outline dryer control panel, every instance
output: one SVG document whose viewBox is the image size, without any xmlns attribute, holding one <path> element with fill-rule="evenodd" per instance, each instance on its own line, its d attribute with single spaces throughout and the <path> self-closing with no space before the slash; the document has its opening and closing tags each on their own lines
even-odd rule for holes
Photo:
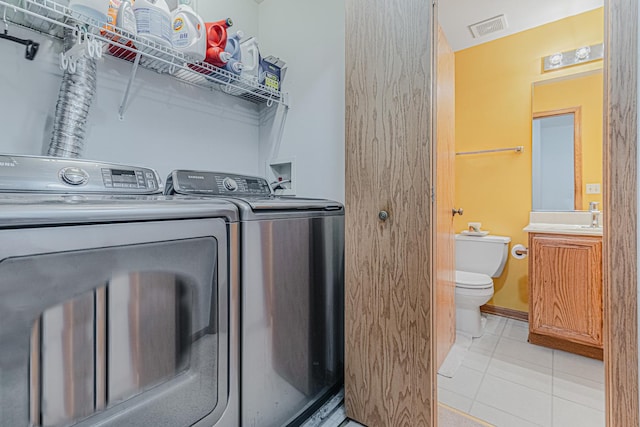
<svg viewBox="0 0 640 427">
<path fill-rule="evenodd" d="M 0 155 L 0 192 L 72 193 L 103 194 L 156 194 L 161 192 L 161 181 L 156 171 L 152 169 L 101 162 L 73 159 L 49 157 Z"/>
<path fill-rule="evenodd" d="M 270 196 L 272 192 L 268 182 L 264 178 L 215 172 L 204 171 L 176 170 L 171 173 L 167 180 L 166 193 L 173 193 L 198 195 L 212 195 L 246 197 L 261 197 Z"/>
</svg>

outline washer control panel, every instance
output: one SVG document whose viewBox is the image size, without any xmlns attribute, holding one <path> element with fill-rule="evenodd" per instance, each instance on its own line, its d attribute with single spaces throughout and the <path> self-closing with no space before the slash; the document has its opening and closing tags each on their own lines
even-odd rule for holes
<svg viewBox="0 0 640 427">
<path fill-rule="evenodd" d="M 102 168 L 102 176 L 103 182 L 106 188 L 123 189 L 133 189 L 156 190 L 159 188 L 158 181 L 154 172 L 150 170 L 136 169 L 116 169 Z"/>
<path fill-rule="evenodd" d="M 271 189 L 268 183 L 264 178 L 214 172 L 200 171 L 177 170 L 172 172 L 167 181 L 167 189 L 182 194 L 222 195 L 220 196 L 229 195 L 247 197 L 269 196 L 272 194 Z"/>
<path fill-rule="evenodd" d="M 161 182 L 156 172 L 152 169 L 101 162 L 62 158 L 30 156 L 10 156 L 2 155 L 0 159 L 0 192 L 79 193 L 114 194 L 156 194 L 161 192 Z"/>
</svg>

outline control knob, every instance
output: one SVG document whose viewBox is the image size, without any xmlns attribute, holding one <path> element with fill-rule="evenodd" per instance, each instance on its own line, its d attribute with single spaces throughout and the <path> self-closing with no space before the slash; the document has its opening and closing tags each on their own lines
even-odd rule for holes
<svg viewBox="0 0 640 427">
<path fill-rule="evenodd" d="M 88 183 L 89 176 L 87 172 L 80 168 L 74 167 L 63 168 L 60 172 L 60 176 L 63 181 L 68 184 L 76 186 L 82 185 Z"/>
<path fill-rule="evenodd" d="M 236 191 L 238 188 L 238 186 L 235 180 L 231 178 L 227 177 L 223 180 L 223 185 L 227 191 Z"/>
</svg>

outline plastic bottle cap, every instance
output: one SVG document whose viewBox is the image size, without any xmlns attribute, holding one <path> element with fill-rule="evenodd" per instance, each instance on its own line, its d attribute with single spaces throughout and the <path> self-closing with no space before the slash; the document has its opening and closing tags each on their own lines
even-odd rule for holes
<svg viewBox="0 0 640 427">
<path fill-rule="evenodd" d="M 227 62 L 231 59 L 232 55 L 230 53 L 226 52 L 221 52 L 219 56 L 219 58 L 221 61 L 226 63 Z"/>
</svg>

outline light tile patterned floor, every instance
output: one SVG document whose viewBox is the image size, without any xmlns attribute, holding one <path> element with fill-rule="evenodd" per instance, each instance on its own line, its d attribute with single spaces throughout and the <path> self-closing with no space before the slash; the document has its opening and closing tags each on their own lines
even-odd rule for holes
<svg viewBox="0 0 640 427">
<path fill-rule="evenodd" d="M 489 315 L 485 335 L 474 340 L 459 370 L 453 378 L 438 376 L 439 400 L 443 403 L 500 427 L 526 427 L 533 426 L 556 427 L 605 427 L 604 402 L 604 368 L 602 362 L 565 352 L 534 345 L 527 343 L 528 325 L 524 322 Z"/>
</svg>

